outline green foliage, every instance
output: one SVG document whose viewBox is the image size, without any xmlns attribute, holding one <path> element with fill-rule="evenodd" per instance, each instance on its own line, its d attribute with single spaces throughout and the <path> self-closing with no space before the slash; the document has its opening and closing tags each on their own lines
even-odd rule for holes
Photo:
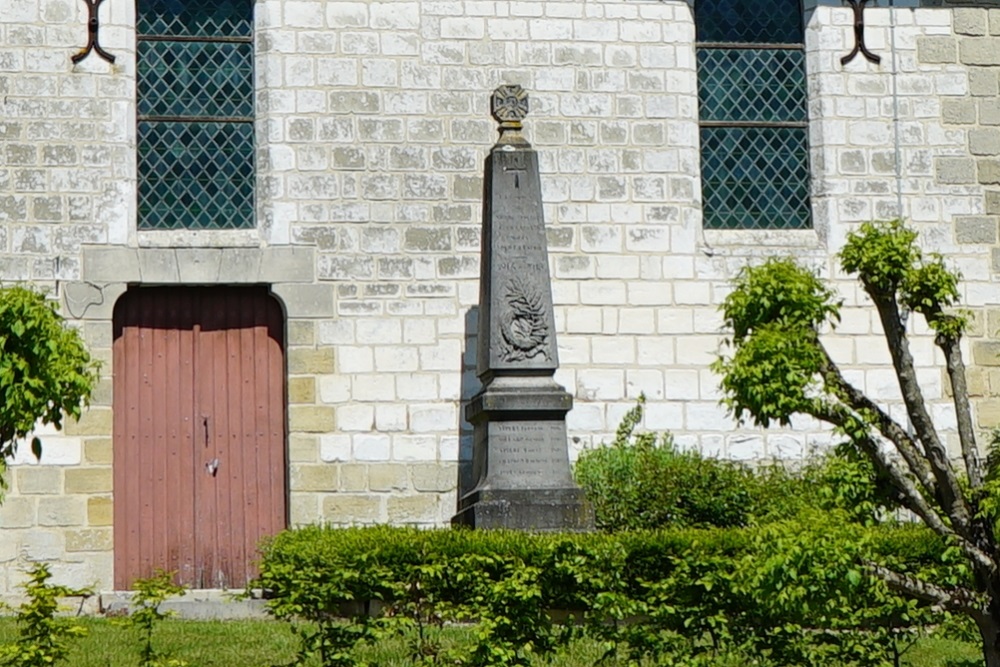
<svg viewBox="0 0 1000 667">
<path fill-rule="evenodd" d="M 734 339 L 739 342 L 765 325 L 779 324 L 783 327 L 797 329 L 814 329 L 827 322 L 834 323 L 839 321 L 840 301 L 835 299 L 835 293 L 825 285 L 814 273 L 804 269 L 792 260 L 771 258 L 758 267 L 744 267 L 733 281 L 733 290 L 726 298 L 721 308 L 726 326 L 733 331 Z"/>
<path fill-rule="evenodd" d="M 132 600 L 135 606 L 124 622 L 140 631 L 141 636 L 140 657 L 140 667 L 186 667 L 186 662 L 174 659 L 153 649 L 152 638 L 154 627 L 173 614 L 169 612 L 161 612 L 159 606 L 169 598 L 184 593 L 185 587 L 173 583 L 174 573 L 157 570 L 153 577 L 136 579 L 133 583 L 134 594 Z"/>
<path fill-rule="evenodd" d="M 14 643 L 0 647 L 0 667 L 49 667 L 65 661 L 71 641 L 86 634 L 86 629 L 68 620 L 56 618 L 60 598 L 91 595 L 90 591 L 62 586 L 48 583 L 52 575 L 47 563 L 37 563 L 29 572 L 29 579 L 23 587 L 29 599 L 18 608 L 16 617 L 19 630 L 19 639 Z"/>
<path fill-rule="evenodd" d="M 794 413 L 812 413 L 818 399 L 820 383 L 818 377 L 824 358 L 817 344 L 817 331 L 824 324 L 835 325 L 839 320 L 840 302 L 813 272 L 787 259 L 770 259 L 761 265 L 742 269 L 733 284 L 733 289 L 721 306 L 725 325 L 733 331 L 734 355 L 728 358 L 720 356 L 711 367 L 720 377 L 726 406 L 741 422 L 749 415 L 755 424 L 766 427 L 774 421 L 786 426 Z"/>
<path fill-rule="evenodd" d="M 751 472 L 738 464 L 704 457 L 700 453 L 678 451 L 668 433 L 661 437 L 649 432 L 635 432 L 641 420 L 645 398 L 641 396 L 638 402 L 625 416 L 611 445 L 581 452 L 573 473 L 594 507 L 598 527 L 604 530 L 624 530 L 649 529 L 670 526 L 746 526 L 752 507 L 750 490 L 753 480 Z"/>
<path fill-rule="evenodd" d="M 955 305 L 959 298 L 958 286 L 960 275 L 945 266 L 942 256 L 935 253 L 926 259 L 916 243 L 917 233 L 899 220 L 863 223 L 858 230 L 849 234 L 840 255 L 842 267 L 846 273 L 856 274 L 869 293 L 874 295 L 896 296 L 903 306 L 926 317 L 930 326 L 941 335 L 955 340 L 963 332 L 968 321 L 964 315 L 948 314 L 945 310 Z"/>
<path fill-rule="evenodd" d="M 758 527 L 725 529 L 577 534 L 528 534 L 499 531 L 425 530 L 385 527 L 345 529 L 310 527 L 281 533 L 265 547 L 259 585 L 268 591 L 270 612 L 295 623 L 337 624 L 338 651 L 320 655 L 322 665 L 361 665 L 361 642 L 426 624 L 476 621 L 473 647 L 464 652 L 444 650 L 438 640 L 411 642 L 420 663 L 464 665 L 524 665 L 551 655 L 574 640 L 597 641 L 606 659 L 638 664 L 709 665 L 723 659 L 752 655 L 762 667 L 836 663 L 872 667 L 888 664 L 916 627 L 939 620 L 932 610 L 894 595 L 868 573 L 867 561 L 889 563 L 918 577 L 969 576 L 954 566 L 960 561 L 942 541 L 920 526 L 863 526 L 836 512 L 816 512 Z M 347 605 L 377 598 L 386 605 L 381 616 L 373 605 L 364 613 Z M 570 623 L 559 628 L 548 611 L 568 610 Z"/>
<path fill-rule="evenodd" d="M 0 491 L 3 487 L 6 460 L 14 455 L 18 440 L 26 437 L 36 426 L 38 421 L 61 428 L 64 413 L 78 419 L 82 405 L 88 400 L 97 378 L 97 366 L 88 353 L 77 330 L 67 326 L 55 309 L 40 293 L 17 286 L 0 289 Z M 32 452 L 40 458 L 42 451 L 41 443 L 36 437 L 32 442 Z"/>
</svg>

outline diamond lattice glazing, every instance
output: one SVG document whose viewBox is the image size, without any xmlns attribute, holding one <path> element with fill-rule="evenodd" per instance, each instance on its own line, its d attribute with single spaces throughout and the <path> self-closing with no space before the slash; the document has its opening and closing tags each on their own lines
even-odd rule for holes
<svg viewBox="0 0 1000 667">
<path fill-rule="evenodd" d="M 173 122 L 141 122 L 138 129 L 139 229 L 229 229 L 250 228 L 254 227 L 253 204 L 254 158 L 253 123 Z"/>
<path fill-rule="evenodd" d="M 250 36 L 252 32 L 252 0 L 138 0 L 136 31 L 141 36 L 155 35 L 166 36 L 201 36 L 205 37 L 220 36 Z"/>
<path fill-rule="evenodd" d="M 799 0 L 755 0 L 751 2 L 744 0 L 697 0 L 695 4 L 696 37 L 699 42 L 783 43 L 796 44 L 803 41 L 802 12 Z"/>
<path fill-rule="evenodd" d="M 141 116 L 180 116 L 251 117 L 253 113 L 253 48 L 247 43 L 180 42 L 157 42 L 139 41 L 138 46 L 138 111 Z"/>
<path fill-rule="evenodd" d="M 803 51 L 791 50 L 701 48 L 697 51 L 700 117 L 704 121 L 803 122 L 807 120 L 807 92 Z"/>
<path fill-rule="evenodd" d="M 731 127 L 702 127 L 701 133 L 704 227 L 714 229 L 807 229 L 811 227 L 808 185 L 808 155 L 807 132 L 806 128 L 770 127 L 735 128 Z"/>
</svg>

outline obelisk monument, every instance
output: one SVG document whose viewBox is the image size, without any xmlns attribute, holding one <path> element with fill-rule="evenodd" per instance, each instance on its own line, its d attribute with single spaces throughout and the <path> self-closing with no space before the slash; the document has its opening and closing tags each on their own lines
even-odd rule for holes
<svg viewBox="0 0 1000 667">
<path fill-rule="evenodd" d="M 573 481 L 569 463 L 565 416 L 572 407 L 572 396 L 553 380 L 558 360 L 537 154 L 522 135 L 522 122 L 528 113 L 528 95 L 519 85 L 503 85 L 492 94 L 491 113 L 499 124 L 499 138 L 485 161 L 477 373 L 484 387 L 466 406 L 466 418 L 474 425 L 473 490 L 459 500 L 459 510 L 452 523 L 477 528 L 504 528 L 530 530 L 587 530 L 593 528 L 593 515 L 581 489 Z"/>
</svg>

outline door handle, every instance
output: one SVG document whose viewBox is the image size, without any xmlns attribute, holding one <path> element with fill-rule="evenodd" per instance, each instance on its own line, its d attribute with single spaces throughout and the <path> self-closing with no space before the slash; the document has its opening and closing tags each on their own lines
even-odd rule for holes
<svg viewBox="0 0 1000 667">
<path fill-rule="evenodd" d="M 203 415 L 202 417 L 204 432 L 204 445 L 206 448 L 209 447 L 210 436 L 209 431 L 209 418 L 207 415 Z"/>
</svg>

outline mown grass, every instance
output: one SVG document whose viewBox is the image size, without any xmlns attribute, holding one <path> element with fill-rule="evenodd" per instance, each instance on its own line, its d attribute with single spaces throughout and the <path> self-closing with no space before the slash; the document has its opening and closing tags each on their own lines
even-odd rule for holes
<svg viewBox="0 0 1000 667">
<path fill-rule="evenodd" d="M 287 623 L 263 620 L 191 621 L 170 619 L 157 626 L 154 632 L 154 647 L 168 656 L 187 662 L 190 667 L 269 667 L 292 663 L 299 642 Z M 81 617 L 78 622 L 89 630 L 88 636 L 75 642 L 67 664 L 72 667 L 134 667 L 139 664 L 139 633 L 111 619 Z M 978 647 L 958 641 L 931 637 L 922 639 L 903 656 L 902 664 L 911 667 L 946 667 L 950 664 L 976 664 L 964 661 L 976 660 L 980 655 Z M 401 638 L 388 638 L 361 650 L 358 656 L 370 664 L 385 667 L 407 667 L 413 664 L 407 641 Z M 551 667 L 589 667 L 601 658 L 600 648 L 589 642 L 577 642 L 567 651 L 552 657 Z M 461 651 L 471 638 L 468 628 L 448 628 L 442 638 L 443 644 Z M 0 645 L 15 640 L 17 632 L 13 618 L 0 618 Z M 753 663 L 750 659 L 719 660 L 717 667 L 741 667 Z M 319 661 L 309 661 L 309 667 L 318 667 Z"/>
</svg>

